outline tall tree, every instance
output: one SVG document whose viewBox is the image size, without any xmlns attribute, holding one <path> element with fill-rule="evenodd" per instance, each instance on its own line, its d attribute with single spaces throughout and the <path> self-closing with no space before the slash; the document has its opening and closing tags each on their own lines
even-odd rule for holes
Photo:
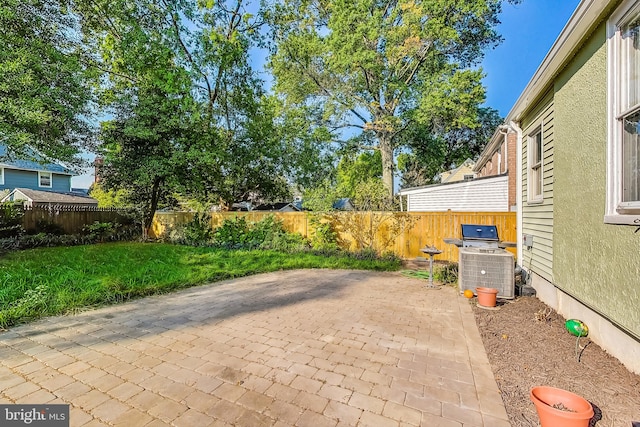
<svg viewBox="0 0 640 427">
<path fill-rule="evenodd" d="M 380 180 L 382 176 L 381 158 L 379 150 L 372 152 L 364 152 L 357 155 L 349 153 L 343 156 L 337 166 L 337 191 L 340 197 L 348 197 L 355 198 L 358 194 L 358 186 L 362 183 L 376 179 Z"/>
<path fill-rule="evenodd" d="M 398 169 L 401 173 L 401 188 L 406 188 L 434 183 L 438 175 L 443 172 L 463 163 L 467 159 L 476 159 L 489 141 L 495 130 L 502 122 L 502 118 L 496 110 L 486 107 L 478 109 L 477 124 L 473 126 L 447 127 L 438 122 L 412 128 L 407 131 L 402 137 L 404 146 L 411 148 L 411 152 L 398 154 Z"/>
<path fill-rule="evenodd" d="M 476 127 L 477 107 L 484 101 L 484 90 L 481 85 L 482 71 L 474 68 L 482 58 L 483 50 L 497 44 L 500 38 L 495 29 L 503 0 L 390 0 L 284 0 L 272 8 L 266 16 L 272 24 L 274 41 L 270 64 L 276 79 L 275 87 L 292 105 L 309 104 L 320 105 L 324 111 L 324 118 L 337 130 L 350 129 L 373 135 L 374 144 L 368 148 L 381 151 L 383 179 L 389 194 L 393 195 L 394 154 L 400 143 L 400 135 L 417 123 L 430 123 L 443 116 L 451 127 Z"/>
<path fill-rule="evenodd" d="M 93 65 L 104 73 L 101 103 L 111 111 L 115 118 L 103 127 L 105 184 L 128 188 L 128 194 L 140 198 L 148 226 L 157 206 L 178 191 L 182 196 L 225 206 L 240 200 L 273 198 L 287 194 L 289 190 L 287 154 L 291 151 L 282 135 L 284 127 L 277 120 L 278 107 L 275 99 L 265 96 L 261 82 L 250 65 L 248 52 L 260 21 L 244 10 L 245 6 L 242 0 L 196 2 L 184 0 L 76 0 L 76 6 L 82 20 L 86 41 L 100 53 L 93 58 Z"/>
<path fill-rule="evenodd" d="M 77 155 L 84 146 L 89 134 L 89 127 L 86 121 L 91 99 L 90 81 L 91 73 L 83 64 L 78 42 L 75 36 L 78 30 L 74 16 L 69 12 L 67 0 L 4 0 L 0 7 L 0 143 L 7 146 L 13 155 L 23 157 L 34 156 L 33 149 L 37 150 L 37 158 L 54 159 L 71 163 L 78 163 Z"/>
</svg>

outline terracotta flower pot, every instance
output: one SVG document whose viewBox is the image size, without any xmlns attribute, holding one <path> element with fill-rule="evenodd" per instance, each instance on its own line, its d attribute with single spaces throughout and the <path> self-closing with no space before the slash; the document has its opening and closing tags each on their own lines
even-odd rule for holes
<svg viewBox="0 0 640 427">
<path fill-rule="evenodd" d="M 496 307 L 496 302 L 498 290 L 494 288 L 481 287 L 477 287 L 476 290 L 478 302 L 481 306 L 490 307 Z"/>
<path fill-rule="evenodd" d="M 540 421 L 541 427 L 588 427 L 591 419 L 594 415 L 593 407 L 589 402 L 580 396 L 564 390 L 546 386 L 539 386 L 533 388 L 530 393 L 530 397 L 536 408 Z"/>
</svg>

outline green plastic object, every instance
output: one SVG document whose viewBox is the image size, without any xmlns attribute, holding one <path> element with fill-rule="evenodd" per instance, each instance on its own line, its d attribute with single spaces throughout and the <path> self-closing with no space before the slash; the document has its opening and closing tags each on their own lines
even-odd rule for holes
<svg viewBox="0 0 640 427">
<path fill-rule="evenodd" d="M 587 325 L 581 321 L 577 319 L 570 319 L 565 322 L 565 326 L 568 332 L 577 337 L 586 337 L 589 331 Z"/>
</svg>

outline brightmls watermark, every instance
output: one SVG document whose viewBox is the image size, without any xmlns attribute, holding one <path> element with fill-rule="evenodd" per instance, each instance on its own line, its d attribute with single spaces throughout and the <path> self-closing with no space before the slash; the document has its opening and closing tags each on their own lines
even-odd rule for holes
<svg viewBox="0 0 640 427">
<path fill-rule="evenodd" d="M 69 405 L 63 404 L 40 405 L 28 404 L 14 404 L 10 405 L 0 405 L 0 427 L 28 426 L 45 427 L 69 427 Z"/>
</svg>

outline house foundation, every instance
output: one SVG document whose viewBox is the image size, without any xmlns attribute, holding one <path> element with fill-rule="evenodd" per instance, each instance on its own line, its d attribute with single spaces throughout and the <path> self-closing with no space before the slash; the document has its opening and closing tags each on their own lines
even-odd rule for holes
<svg viewBox="0 0 640 427">
<path fill-rule="evenodd" d="M 589 327 L 589 338 L 603 349 L 616 358 L 632 372 L 640 375 L 640 341 L 626 332 L 599 313 L 563 291 L 545 279 L 535 273 L 531 273 L 531 284 L 536 291 L 537 298 L 555 310 L 566 319 L 579 319 Z"/>
</svg>

